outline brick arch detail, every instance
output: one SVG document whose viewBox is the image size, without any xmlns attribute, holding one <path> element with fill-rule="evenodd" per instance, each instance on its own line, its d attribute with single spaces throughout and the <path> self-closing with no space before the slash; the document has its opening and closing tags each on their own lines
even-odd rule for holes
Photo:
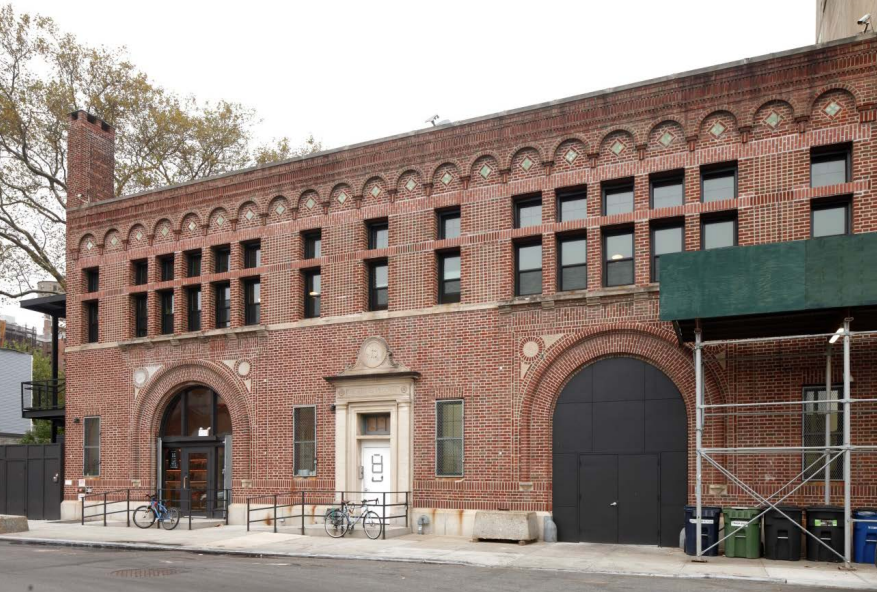
<svg viewBox="0 0 877 592">
<path fill-rule="evenodd" d="M 228 406 L 232 424 L 233 444 L 232 451 L 233 481 L 251 478 L 252 456 L 251 437 L 253 429 L 249 395 L 240 381 L 234 376 L 229 368 L 219 364 L 203 361 L 174 362 L 161 370 L 138 395 L 134 407 L 129 440 L 133 449 L 131 456 L 134 463 L 133 472 L 145 482 L 153 482 L 156 474 L 155 457 L 155 444 L 166 407 L 181 390 L 193 386 L 204 386 L 215 391 Z"/>
<path fill-rule="evenodd" d="M 693 442 L 694 432 L 695 376 L 692 351 L 678 347 L 671 331 L 654 327 L 617 323 L 603 327 L 590 329 L 567 337 L 553 347 L 539 370 L 524 385 L 520 411 L 520 439 L 518 445 L 520 481 L 551 479 L 552 423 L 555 406 L 564 387 L 581 368 L 603 359 L 614 357 L 631 357 L 649 363 L 663 372 L 678 388 L 685 404 L 688 424 L 689 442 Z M 709 404 L 725 401 L 724 389 L 707 362 L 705 357 L 704 369 L 705 383 L 705 399 Z M 713 429 L 714 438 L 724 440 L 723 431 Z"/>
</svg>

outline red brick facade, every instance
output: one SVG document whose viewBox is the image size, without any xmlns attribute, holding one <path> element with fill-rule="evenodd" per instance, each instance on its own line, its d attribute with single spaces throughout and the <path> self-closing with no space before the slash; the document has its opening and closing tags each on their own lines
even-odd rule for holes
<svg viewBox="0 0 877 592">
<path fill-rule="evenodd" d="M 111 130 L 81 115 L 70 123 L 70 195 L 68 218 L 67 479 L 82 479 L 82 426 L 72 419 L 95 415 L 102 417 L 101 476 L 88 481 L 96 490 L 155 484 L 155 443 L 163 408 L 183 384 L 207 384 L 228 402 L 234 427 L 233 480 L 236 495 L 304 488 L 332 488 L 334 483 L 334 388 L 322 377 L 336 375 L 355 360 L 361 342 L 372 334 L 384 337 L 398 361 L 421 374 L 415 390 L 413 460 L 415 505 L 420 507 L 551 509 L 552 408 L 563 385 L 578 367 L 604 357 L 623 355 L 647 360 L 673 379 L 689 408 L 689 440 L 694 444 L 692 349 L 679 345 L 671 325 L 658 320 L 658 285 L 650 282 L 650 225 L 669 217 L 684 220 L 686 250 L 700 249 L 700 216 L 716 211 L 736 210 L 740 246 L 810 238 L 811 200 L 829 196 L 852 196 L 852 233 L 877 231 L 874 180 L 877 163 L 877 38 L 820 47 L 494 116 L 123 198 L 111 198 Z M 719 402 L 743 402 L 767 397 L 800 399 L 802 386 L 825 383 L 821 341 L 803 344 L 771 343 L 709 350 L 706 399 Z M 721 446 L 801 443 L 801 415 L 712 420 L 706 443 Z M 465 479 L 435 478 L 435 399 L 465 399 Z M 635 232 L 635 286 L 603 288 L 601 232 L 627 226 Z M 318 476 L 292 478 L 292 408 L 304 404 L 317 405 Z M 557 292 L 557 236 L 576 231 L 588 234 L 588 290 Z M 810 147 L 852 143 L 851 183 L 810 189 Z M 514 242 L 528 237 L 542 240 L 543 287 L 541 296 L 514 297 Z M 729 161 L 738 163 L 738 199 L 702 204 L 700 166 Z M 800 455 L 728 463 L 765 490 L 800 471 Z M 437 306 L 437 251 L 460 249 L 462 303 Z M 649 174 L 684 168 L 685 205 L 650 210 Z M 628 176 L 635 180 L 635 212 L 611 216 L 601 214 L 601 184 Z M 877 346 L 861 338 L 853 348 L 854 393 L 873 393 L 877 384 Z M 389 311 L 368 312 L 367 261 L 379 257 L 389 260 Z M 555 189 L 586 184 L 588 219 L 557 223 Z M 854 457 L 855 504 L 877 504 L 877 460 Z M 513 198 L 535 192 L 542 195 L 542 226 L 513 229 Z M 322 316 L 304 319 L 302 270 L 318 267 L 322 273 Z M 261 325 L 244 326 L 242 278 L 259 275 L 262 288 Z M 214 329 L 212 283 L 231 281 L 231 329 Z M 203 285 L 202 332 L 187 333 L 183 290 L 191 284 Z M 461 207 L 461 238 L 436 240 L 436 211 L 451 206 Z M 177 303 L 173 335 L 160 335 L 157 290 L 174 290 Z M 149 337 L 134 339 L 132 294 L 148 293 Z M 367 250 L 366 220 L 389 220 L 389 248 Z M 99 342 L 85 344 L 84 302 L 99 301 Z M 877 414 L 855 418 L 855 443 L 875 443 Z M 302 232 L 322 230 L 322 258 L 304 261 Z M 241 242 L 261 238 L 262 265 L 243 270 Z M 214 275 L 211 246 L 231 245 L 231 271 Z M 175 281 L 159 282 L 155 257 L 175 252 Z M 203 249 L 202 276 L 186 279 L 184 251 Z M 149 259 L 149 284 L 133 286 L 131 261 Z M 84 295 L 84 269 L 100 269 L 100 291 Z M 736 486 L 728 486 L 729 497 L 707 496 L 709 504 L 747 499 Z M 820 487 L 806 486 L 795 501 L 821 501 Z M 142 389 L 133 383 L 136 368 L 156 368 Z M 716 471 L 706 470 L 704 484 L 728 484 Z M 244 359 L 253 369 L 244 378 L 234 367 Z M 538 344 L 536 355 L 524 355 L 525 342 Z M 735 357 L 767 354 L 757 361 L 737 361 Z M 67 487 L 66 498 L 75 499 L 76 487 Z"/>
</svg>

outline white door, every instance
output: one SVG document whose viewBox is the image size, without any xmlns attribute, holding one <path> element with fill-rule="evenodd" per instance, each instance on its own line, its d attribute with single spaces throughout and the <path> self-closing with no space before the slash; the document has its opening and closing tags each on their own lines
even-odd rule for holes
<svg viewBox="0 0 877 592">
<path fill-rule="evenodd" d="M 363 442 L 361 450 L 362 483 L 363 499 L 377 499 L 377 503 L 373 507 L 378 514 L 383 518 L 382 507 L 384 497 L 383 493 L 392 491 L 391 480 L 390 447 L 389 442 L 383 441 Z M 391 504 L 393 501 L 389 493 L 386 497 L 386 503 Z M 387 508 L 387 515 L 393 515 L 392 508 Z"/>
</svg>

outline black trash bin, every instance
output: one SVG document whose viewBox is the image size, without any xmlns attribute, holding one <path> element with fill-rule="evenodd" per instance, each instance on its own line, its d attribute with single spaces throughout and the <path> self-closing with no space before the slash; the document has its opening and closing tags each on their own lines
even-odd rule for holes
<svg viewBox="0 0 877 592">
<path fill-rule="evenodd" d="M 702 506 L 702 521 L 701 525 L 702 529 L 701 533 L 702 539 L 702 551 L 707 549 L 711 545 L 715 544 L 719 539 L 718 535 L 721 512 L 721 508 L 717 507 Z M 696 516 L 696 506 L 685 506 L 685 553 L 694 557 L 697 553 L 696 544 L 697 521 Z M 706 556 L 718 556 L 718 545 L 717 545 L 702 555 Z"/>
<path fill-rule="evenodd" d="M 821 506 L 807 507 L 807 530 L 837 552 L 842 558 L 844 551 L 844 509 L 840 507 Z M 807 546 L 807 559 L 811 561 L 834 562 L 842 562 L 841 558 L 836 555 L 824 546 L 815 541 L 812 537 L 808 537 Z"/>
<path fill-rule="evenodd" d="M 801 557 L 801 540 L 802 534 L 801 529 L 797 527 L 784 516 L 772 508 L 764 515 L 764 558 L 775 560 L 798 561 Z M 802 521 L 802 510 L 794 506 L 780 506 L 779 509 L 800 525 Z"/>
</svg>

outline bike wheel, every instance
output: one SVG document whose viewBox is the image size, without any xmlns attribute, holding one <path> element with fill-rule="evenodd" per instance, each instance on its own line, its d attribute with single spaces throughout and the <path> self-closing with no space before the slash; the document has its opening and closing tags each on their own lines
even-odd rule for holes
<svg viewBox="0 0 877 592">
<path fill-rule="evenodd" d="M 347 533 L 347 526 L 345 516 L 339 509 L 328 510 L 325 516 L 325 529 L 328 535 L 333 538 L 341 538 Z"/>
<path fill-rule="evenodd" d="M 180 520 L 180 513 L 179 509 L 171 507 L 172 508 L 167 508 L 167 511 L 161 523 L 162 527 L 167 530 L 173 530 L 178 524 Z"/>
<path fill-rule="evenodd" d="M 133 518 L 135 525 L 143 529 L 149 528 L 154 524 L 156 517 L 150 506 L 143 505 L 134 510 Z"/>
<path fill-rule="evenodd" d="M 363 528 L 368 538 L 374 540 L 380 537 L 383 530 L 383 522 L 376 512 L 372 511 L 368 511 L 363 518 Z"/>
</svg>

